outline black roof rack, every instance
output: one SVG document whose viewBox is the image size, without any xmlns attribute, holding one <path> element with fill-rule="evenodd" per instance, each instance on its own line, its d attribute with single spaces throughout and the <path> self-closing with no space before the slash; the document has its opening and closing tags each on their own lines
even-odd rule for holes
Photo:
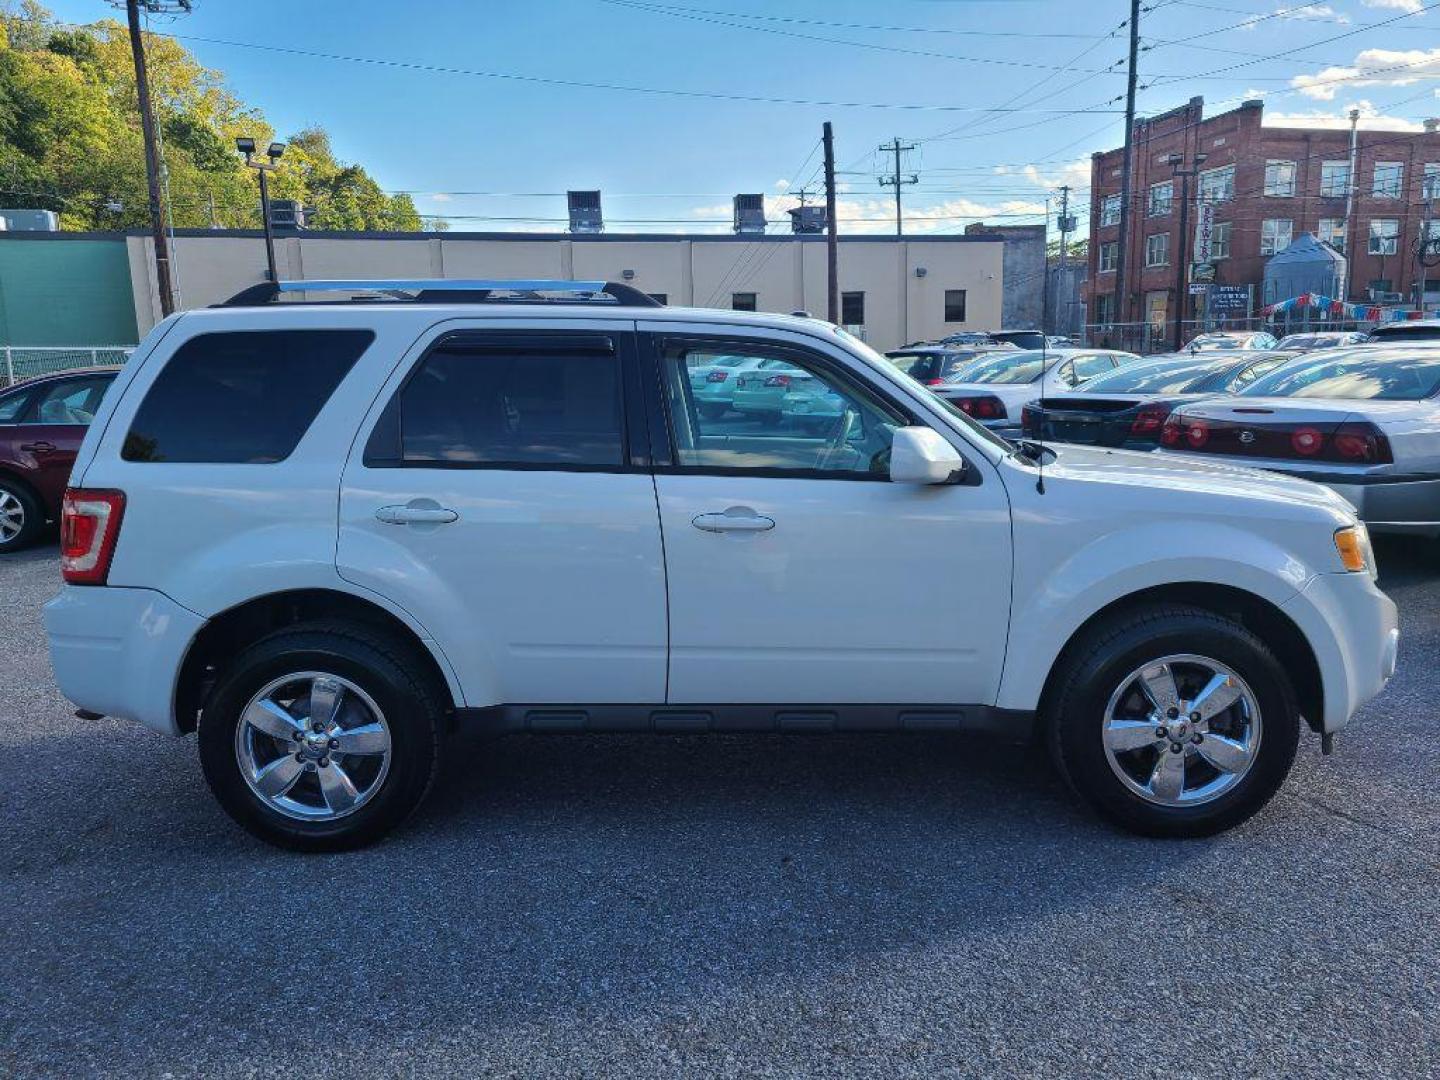
<svg viewBox="0 0 1440 1080">
<path fill-rule="evenodd" d="M 340 292 L 375 294 L 394 300 L 413 303 L 456 304 L 504 303 L 514 304 L 573 303 L 600 303 L 623 307 L 659 307 L 664 305 L 649 295 L 629 285 L 602 281 L 470 279 L 326 279 L 268 282 L 247 287 L 215 307 L 250 307 L 277 303 L 285 293 Z"/>
</svg>

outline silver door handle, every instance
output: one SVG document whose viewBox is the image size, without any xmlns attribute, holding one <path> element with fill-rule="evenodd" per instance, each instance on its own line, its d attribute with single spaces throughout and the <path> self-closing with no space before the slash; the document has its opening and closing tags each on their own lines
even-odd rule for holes
<svg viewBox="0 0 1440 1080">
<path fill-rule="evenodd" d="M 393 505 L 379 508 L 374 515 L 382 522 L 393 524 L 442 524 L 454 522 L 459 518 L 458 513 L 448 508 L 430 507 L 419 507 L 403 505 Z"/>
<path fill-rule="evenodd" d="M 766 531 L 774 528 L 776 524 L 774 518 L 758 515 L 748 509 L 730 508 L 724 512 L 699 514 L 692 519 L 692 525 L 704 531 L 715 532 L 753 532 Z"/>
</svg>

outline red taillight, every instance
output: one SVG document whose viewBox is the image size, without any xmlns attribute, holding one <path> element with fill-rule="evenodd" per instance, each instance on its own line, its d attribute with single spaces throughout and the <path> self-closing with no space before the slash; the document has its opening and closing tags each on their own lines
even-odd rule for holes
<svg viewBox="0 0 1440 1080">
<path fill-rule="evenodd" d="M 1320 453 L 1324 443 L 1324 434 L 1317 429 L 1312 427 L 1301 427 L 1291 434 L 1291 447 L 1298 456 L 1312 457 Z"/>
<path fill-rule="evenodd" d="M 710 383 L 722 383 L 726 381 L 729 373 L 723 370 L 710 371 L 705 380 Z"/>
<path fill-rule="evenodd" d="M 769 377 L 764 380 L 763 387 L 788 388 L 791 382 L 791 377 L 787 375 L 782 374 Z"/>
<path fill-rule="evenodd" d="M 1180 445 L 1183 433 L 1183 423 L 1177 415 L 1173 414 L 1164 422 L 1161 433 L 1161 441 L 1164 446 L 1173 447 Z"/>
<path fill-rule="evenodd" d="M 125 506 L 125 497 L 123 492 L 112 490 L 70 489 L 64 495 L 61 518 L 61 562 L 63 579 L 69 584 L 84 585 L 105 585 L 117 541 Z"/>
<path fill-rule="evenodd" d="M 1040 414 L 1038 410 L 1030 405 L 1022 406 L 1021 419 L 1022 428 L 1029 434 L 1038 435 L 1040 427 Z"/>
<path fill-rule="evenodd" d="M 1191 422 L 1185 432 L 1185 440 L 1192 449 L 1200 449 L 1208 442 L 1210 434 L 1208 426 L 1202 421 L 1196 420 Z"/>
<path fill-rule="evenodd" d="M 1351 422 L 1340 425 L 1331 437 L 1332 452 L 1327 456 L 1340 460 L 1369 464 L 1393 464 L 1393 455 L 1388 437 L 1377 427 L 1367 422 Z"/>
<path fill-rule="evenodd" d="M 936 386 L 944 384 L 945 380 L 941 378 L 931 378 L 924 381 L 924 385 L 929 386 Z"/>
<path fill-rule="evenodd" d="M 1152 434 L 1161 430 L 1170 414 L 1170 410 L 1162 406 L 1151 406 L 1141 409 L 1132 422 L 1131 434 Z"/>
<path fill-rule="evenodd" d="M 953 404 L 969 415 L 978 419 L 1003 419 L 1008 417 L 1006 408 L 1002 400 L 992 395 L 984 395 L 970 397 L 951 399 Z"/>
</svg>

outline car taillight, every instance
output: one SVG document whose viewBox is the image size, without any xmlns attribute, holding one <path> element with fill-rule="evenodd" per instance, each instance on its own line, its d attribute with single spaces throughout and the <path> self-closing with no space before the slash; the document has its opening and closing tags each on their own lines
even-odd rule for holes
<svg viewBox="0 0 1440 1080">
<path fill-rule="evenodd" d="M 791 376 L 781 374 L 772 376 L 765 379 L 763 385 L 765 387 L 788 388 L 791 382 Z"/>
<path fill-rule="evenodd" d="M 1311 457 L 1317 455 L 1323 447 L 1324 441 L 1324 434 L 1314 427 L 1302 427 L 1292 432 L 1290 442 L 1293 450 L 1298 456 Z"/>
<path fill-rule="evenodd" d="M 63 497 L 61 519 L 61 563 L 63 579 L 70 585 L 102 585 L 106 582 L 125 508 L 125 495 L 115 490 L 68 489 Z"/>
<path fill-rule="evenodd" d="M 1349 422 L 1340 425 L 1331 437 L 1331 453 L 1327 456 L 1339 460 L 1369 464 L 1393 464 L 1393 453 L 1387 436 L 1376 426 L 1367 422 Z"/>
<path fill-rule="evenodd" d="M 726 381 L 729 373 L 726 371 L 719 370 L 712 371 L 706 376 L 706 381 L 710 383 L 722 383 Z"/>
<path fill-rule="evenodd" d="M 1161 443 L 1168 447 L 1174 447 L 1180 444 L 1183 434 L 1183 422 L 1179 416 L 1172 413 L 1164 423 L 1161 432 Z"/>
<path fill-rule="evenodd" d="M 1028 434 L 1038 436 L 1041 422 L 1039 410 L 1027 404 L 1022 407 L 1021 418 L 1022 429 Z"/>
<path fill-rule="evenodd" d="M 924 381 L 924 385 L 929 386 L 936 386 L 944 384 L 945 380 L 941 378 L 929 378 Z"/>
<path fill-rule="evenodd" d="M 1185 441 L 1191 449 L 1200 449 L 1208 442 L 1210 433 L 1208 426 L 1203 421 L 1195 420 L 1190 423 L 1185 431 Z"/>
<path fill-rule="evenodd" d="M 1170 410 L 1162 406 L 1150 406 L 1141 409 L 1132 422 L 1131 434 L 1152 434 L 1161 430 L 1170 414 Z"/>
<path fill-rule="evenodd" d="M 1005 419 L 1008 415 L 1006 408 L 1002 400 L 992 395 L 977 396 L 951 399 L 953 404 L 969 415 L 978 419 Z"/>
</svg>

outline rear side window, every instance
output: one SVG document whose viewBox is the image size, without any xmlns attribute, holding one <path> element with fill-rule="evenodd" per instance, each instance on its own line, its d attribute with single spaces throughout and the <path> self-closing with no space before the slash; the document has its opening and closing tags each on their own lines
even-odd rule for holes
<svg viewBox="0 0 1440 1080">
<path fill-rule="evenodd" d="M 289 457 L 331 394 L 375 337 L 369 330 L 280 330 L 215 333 L 197 336 L 180 347 L 165 366 L 141 404 L 123 445 L 122 456 L 126 461 L 202 463 L 274 463 Z"/>
<path fill-rule="evenodd" d="M 17 421 L 30 396 L 28 392 L 16 392 L 11 394 L 0 397 L 0 423 L 13 423 Z"/>
<path fill-rule="evenodd" d="M 578 334 L 483 344 L 444 343 L 425 357 L 401 391 L 398 410 L 400 453 L 405 466 L 619 467 L 625 463 L 620 361 L 611 338 L 603 335 Z"/>
</svg>

